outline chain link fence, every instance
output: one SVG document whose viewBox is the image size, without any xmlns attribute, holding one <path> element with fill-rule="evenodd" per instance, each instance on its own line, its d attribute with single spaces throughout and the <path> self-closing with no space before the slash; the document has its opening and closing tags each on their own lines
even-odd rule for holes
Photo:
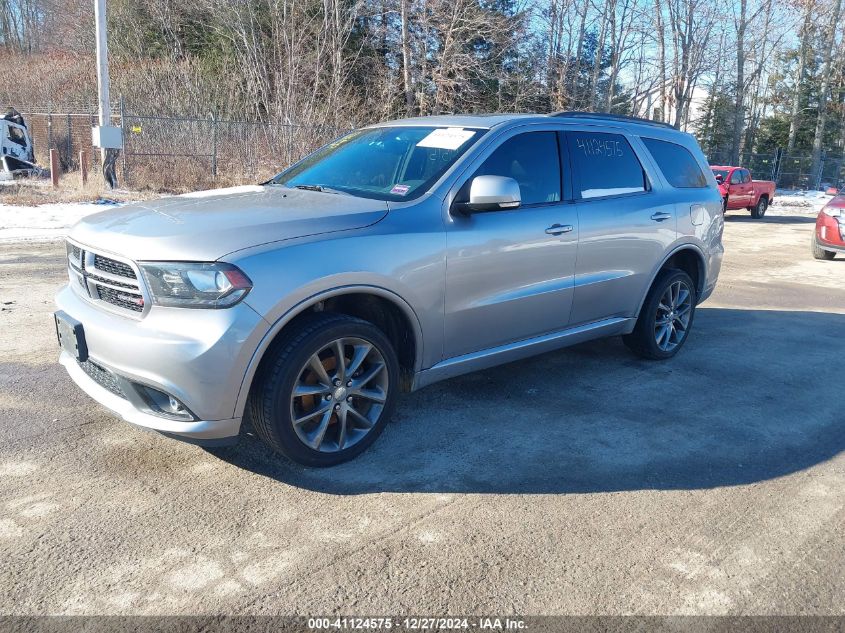
<svg viewBox="0 0 845 633">
<path fill-rule="evenodd" d="M 118 159 L 118 181 L 123 187 L 171 190 L 188 190 L 263 181 L 310 152 L 348 130 L 326 125 L 304 125 L 224 120 L 210 115 L 206 118 L 186 117 L 142 116 L 130 114 L 118 108 L 112 118 L 112 125 L 123 128 L 124 148 Z M 91 127 L 97 124 L 97 112 L 58 113 L 45 108 L 19 108 L 31 133 L 37 162 L 48 166 L 50 149 L 57 149 L 62 172 L 79 169 L 79 152 L 85 151 L 91 168 L 100 165 L 100 152 L 94 149 L 91 142 Z"/>
<path fill-rule="evenodd" d="M 813 162 L 811 154 L 798 152 L 787 153 L 784 148 L 776 148 L 770 151 L 743 154 L 740 161 L 741 165 L 748 168 L 755 179 L 774 181 L 779 189 L 821 190 L 831 187 L 840 188 L 845 185 L 845 159 L 841 156 L 828 154 L 823 152 L 817 168 L 813 170 Z M 715 149 L 708 153 L 708 163 L 715 165 L 730 165 L 732 152 L 730 149 Z"/>
<path fill-rule="evenodd" d="M 124 148 L 118 160 L 120 186 L 178 191 L 263 181 L 311 151 L 344 133 L 346 129 L 323 125 L 305 125 L 227 120 L 214 117 L 183 117 L 143 116 L 126 113 L 118 103 L 112 118 L 112 124 L 123 128 Z M 57 148 L 62 172 L 79 169 L 79 152 L 84 150 L 92 168 L 100 165 L 100 152 L 93 149 L 91 143 L 91 127 L 97 124 L 97 115 L 92 105 L 87 112 L 51 112 L 49 108 L 20 108 L 32 135 L 37 163 L 48 165 L 49 150 Z M 767 151 L 743 153 L 740 163 L 751 171 L 755 178 L 774 181 L 779 189 L 822 189 L 845 186 L 845 157 L 823 153 L 816 170 L 810 153 L 787 152 L 781 147 Z M 707 153 L 710 164 L 731 164 L 731 148 L 717 148 Z"/>
</svg>

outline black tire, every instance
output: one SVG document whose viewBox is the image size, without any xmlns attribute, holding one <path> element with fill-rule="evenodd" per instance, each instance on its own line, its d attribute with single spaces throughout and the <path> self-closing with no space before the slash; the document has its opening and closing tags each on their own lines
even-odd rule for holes
<svg viewBox="0 0 845 633">
<path fill-rule="evenodd" d="M 822 248 L 818 243 L 815 232 L 811 235 L 811 252 L 814 258 L 818 260 L 826 260 L 828 261 L 833 260 L 836 254 L 834 251 L 829 251 Z"/>
<path fill-rule="evenodd" d="M 294 326 L 273 344 L 262 364 L 249 400 L 250 417 L 255 432 L 269 447 L 293 461 L 308 466 L 326 467 L 336 465 L 354 458 L 369 447 L 380 435 L 393 413 L 399 388 L 399 365 L 396 354 L 388 338 L 372 323 L 345 315 L 330 313 L 315 313 Z M 387 379 L 386 398 L 376 422 L 363 437 L 348 447 L 330 452 L 315 450 L 304 443 L 294 429 L 291 400 L 294 386 L 309 359 L 339 337 L 362 339 L 375 347 L 384 360 Z"/>
<path fill-rule="evenodd" d="M 670 358 L 676 355 L 686 341 L 693 324 L 697 298 L 695 286 L 689 275 L 683 271 L 675 269 L 667 269 L 658 274 L 643 304 L 634 329 L 631 333 L 622 337 L 625 345 L 636 354 L 646 359 L 653 360 L 662 360 Z M 661 349 L 656 339 L 656 331 L 659 305 L 664 294 L 675 282 L 680 282 L 689 292 L 690 298 L 689 319 L 681 338 L 672 349 L 668 350 Z"/>
<path fill-rule="evenodd" d="M 765 196 L 761 196 L 755 206 L 751 208 L 751 212 L 752 218 L 757 219 L 763 218 L 767 210 L 768 206 L 768 198 Z"/>
</svg>

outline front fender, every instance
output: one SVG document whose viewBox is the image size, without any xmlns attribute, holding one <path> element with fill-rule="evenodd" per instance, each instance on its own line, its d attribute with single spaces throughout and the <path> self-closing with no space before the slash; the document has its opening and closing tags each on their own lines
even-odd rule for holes
<svg viewBox="0 0 845 633">
<path fill-rule="evenodd" d="M 276 337 L 292 320 L 315 305 L 330 298 L 346 294 L 363 293 L 379 296 L 391 302 L 401 309 L 412 325 L 417 352 L 414 365 L 415 374 L 420 371 L 425 357 L 425 339 L 419 319 L 411 306 L 400 296 L 382 287 L 357 284 L 336 286 L 309 296 L 280 315 L 271 325 L 255 349 L 249 362 L 241 384 L 236 404 L 235 415 L 239 417 L 243 416 L 249 394 L 256 372 L 265 353 Z"/>
</svg>

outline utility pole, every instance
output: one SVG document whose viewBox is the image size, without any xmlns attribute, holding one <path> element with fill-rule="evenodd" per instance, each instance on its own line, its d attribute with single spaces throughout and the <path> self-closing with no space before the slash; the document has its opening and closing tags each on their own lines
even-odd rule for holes
<svg viewBox="0 0 845 633">
<path fill-rule="evenodd" d="M 106 9 L 105 0 L 95 0 L 96 52 L 99 108 L 99 125 L 92 129 L 92 141 L 94 146 L 101 149 L 102 162 L 104 179 L 110 188 L 114 188 L 117 183 L 114 170 L 118 152 L 123 146 L 122 129 L 112 125 L 109 90 L 108 48 L 107 39 Z"/>
</svg>

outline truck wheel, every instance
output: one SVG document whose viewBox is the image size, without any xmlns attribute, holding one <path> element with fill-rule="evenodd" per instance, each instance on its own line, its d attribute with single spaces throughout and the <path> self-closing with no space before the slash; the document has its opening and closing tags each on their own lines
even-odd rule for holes
<svg viewBox="0 0 845 633">
<path fill-rule="evenodd" d="M 758 219 L 763 218 L 766 212 L 768 205 L 768 200 L 765 196 L 761 196 L 757 203 L 751 210 L 752 218 Z"/>
<path fill-rule="evenodd" d="M 833 260 L 836 254 L 834 251 L 829 251 L 822 248 L 819 246 L 815 233 L 811 237 L 811 252 L 814 258 L 818 260 Z"/>
<path fill-rule="evenodd" d="M 696 303 L 696 290 L 691 278 L 683 271 L 670 269 L 660 273 L 651 288 L 641 310 L 633 332 L 622 337 L 626 346 L 638 355 L 646 359 L 657 360 L 671 358 L 678 352 L 685 342 L 693 322 Z"/>
<path fill-rule="evenodd" d="M 287 331 L 267 354 L 273 354 L 264 361 L 249 403 L 252 424 L 258 436 L 273 449 L 294 461 L 307 466 L 332 466 L 354 458 L 375 441 L 392 415 L 399 386 L 398 360 L 390 341 L 377 327 L 366 321 L 340 314 L 317 313 Z"/>
</svg>

